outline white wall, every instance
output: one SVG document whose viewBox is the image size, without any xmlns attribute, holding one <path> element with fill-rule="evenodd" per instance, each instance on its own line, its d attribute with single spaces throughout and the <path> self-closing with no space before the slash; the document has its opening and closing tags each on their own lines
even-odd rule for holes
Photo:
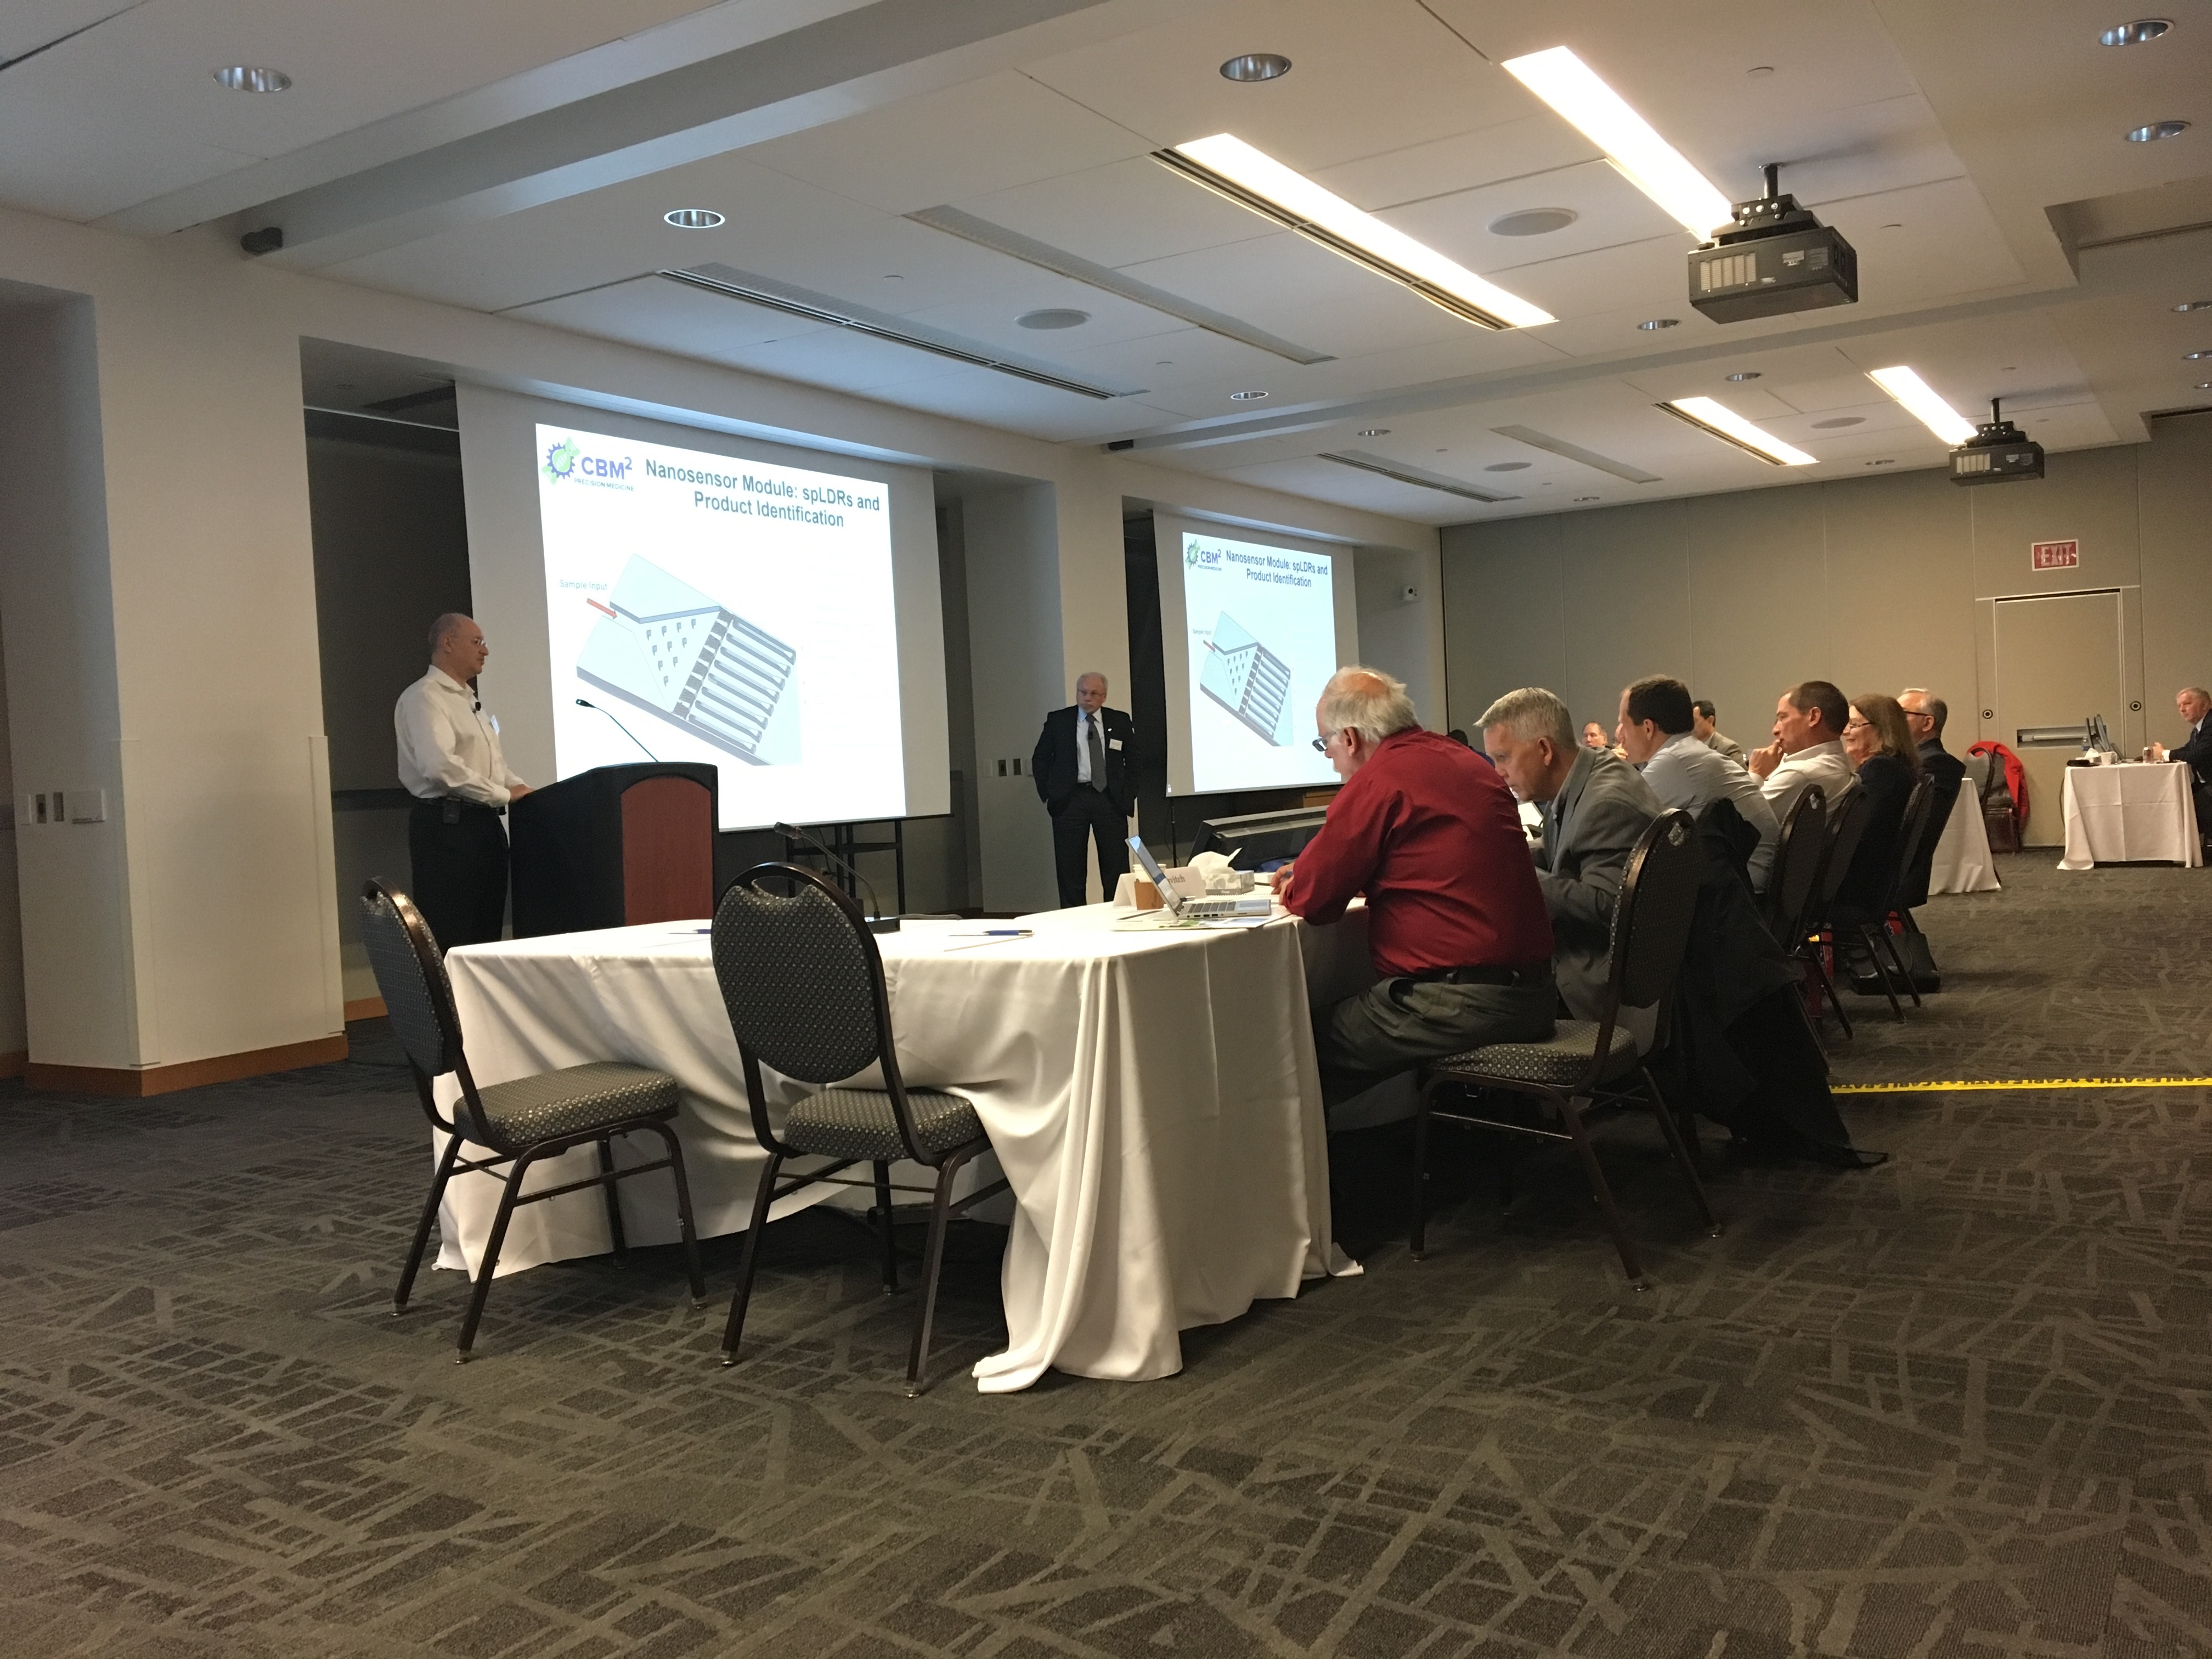
<svg viewBox="0 0 2212 1659">
<path fill-rule="evenodd" d="M 1433 550 L 1436 532 L 1422 526 L 715 367 L 507 319 L 428 304 L 256 264 L 212 229 L 145 241 L 13 211 L 0 211 L 0 289 L 39 303 L 1 320 L 12 392 L 1 416 L 18 466 L 1 493 L 0 609 L 18 787 L 100 787 L 110 791 L 110 821 L 21 844 L 30 1047 L 34 1062 L 117 1067 L 163 1064 L 316 1039 L 341 1029 L 342 1000 L 299 367 L 301 337 L 340 342 L 442 366 L 473 383 L 879 459 L 1007 477 L 1023 504 L 1009 507 L 1007 556 L 1030 560 L 1003 600 L 970 574 L 974 617 L 1005 604 L 1022 614 L 1033 647 L 979 631 L 974 651 L 1022 684 L 1018 748 L 979 732 L 979 756 L 1029 751 L 1042 710 L 1066 700 L 1061 670 L 1079 658 L 1127 679 L 1120 509 L 1129 495 L 1347 543 Z M 1048 836 L 985 805 L 986 892 L 1050 897 Z M 1014 719 L 977 684 L 978 715 Z"/>
</svg>

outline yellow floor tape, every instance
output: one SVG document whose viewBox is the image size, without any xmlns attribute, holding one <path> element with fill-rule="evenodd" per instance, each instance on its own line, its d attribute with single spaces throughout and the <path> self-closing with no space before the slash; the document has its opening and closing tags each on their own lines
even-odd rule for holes
<svg viewBox="0 0 2212 1659">
<path fill-rule="evenodd" d="M 1831 1085 L 1832 1094 L 1868 1094 L 1953 1091 L 1984 1091 L 2212 1087 L 2212 1077 L 2166 1076 L 2135 1078 L 2118 1077 L 1972 1081 L 1959 1080 Z"/>
</svg>

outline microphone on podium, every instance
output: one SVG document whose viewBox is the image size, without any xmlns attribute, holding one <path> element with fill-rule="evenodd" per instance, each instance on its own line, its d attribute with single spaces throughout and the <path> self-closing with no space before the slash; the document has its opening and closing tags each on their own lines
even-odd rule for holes
<svg viewBox="0 0 2212 1659">
<path fill-rule="evenodd" d="M 598 712 L 606 718 L 651 760 L 658 763 L 658 757 L 648 749 L 625 726 L 608 711 L 598 705 L 580 697 L 574 699 L 575 705 Z"/>
<path fill-rule="evenodd" d="M 880 905 L 872 884 L 855 866 L 837 854 L 805 829 L 789 823 L 779 822 L 774 825 L 775 831 L 787 839 L 803 842 L 848 876 L 866 891 L 871 911 L 880 911 Z M 900 932 L 900 917 L 871 915 L 866 919 L 870 932 L 879 934 Z"/>
</svg>

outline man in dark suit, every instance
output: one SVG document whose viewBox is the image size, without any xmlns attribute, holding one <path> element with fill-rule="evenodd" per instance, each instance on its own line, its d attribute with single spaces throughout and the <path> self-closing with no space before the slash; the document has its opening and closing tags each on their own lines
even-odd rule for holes
<svg viewBox="0 0 2212 1659">
<path fill-rule="evenodd" d="M 1548 690 L 1525 688 L 1498 699 L 1482 716 L 1485 749 L 1516 794 L 1541 808 L 1544 841 L 1536 855 L 1537 873 L 1554 934 L 1553 969 L 1561 1000 L 1572 1018 L 1591 1022 L 1601 1017 L 1607 989 L 1613 908 L 1630 854 L 1644 831 L 1665 809 L 1637 770 L 1609 750 L 1580 747 L 1565 704 Z M 1653 1019 L 1629 1020 L 1641 1047 L 1650 1040 Z"/>
<path fill-rule="evenodd" d="M 2181 763 L 2191 766 L 2198 831 L 2208 845 L 2212 845 L 2212 694 L 2200 687 L 2190 687 L 2176 694 L 2177 711 L 2191 728 L 2187 741 L 2170 750 L 2154 743 L 2151 747 L 2151 757 Z"/>
<path fill-rule="evenodd" d="M 1127 823 L 1134 801 L 1129 747 L 1134 730 L 1127 713 L 1104 708 L 1108 682 L 1103 674 L 1087 672 L 1077 679 L 1075 704 L 1048 714 L 1031 763 L 1032 780 L 1052 818 L 1056 876 L 1061 907 L 1080 906 L 1086 902 L 1085 845 L 1095 837 L 1103 896 L 1110 901 L 1120 875 L 1128 870 Z"/>
<path fill-rule="evenodd" d="M 1932 782 L 1928 820 L 1904 888 L 1901 907 L 1908 911 L 1927 902 L 1933 857 L 1962 786 L 1965 770 L 1963 763 L 1947 750 L 1942 739 L 1948 719 L 1947 702 L 1922 688 L 1908 688 L 1899 695 L 1899 702 L 1917 746 L 1923 772 Z"/>
</svg>

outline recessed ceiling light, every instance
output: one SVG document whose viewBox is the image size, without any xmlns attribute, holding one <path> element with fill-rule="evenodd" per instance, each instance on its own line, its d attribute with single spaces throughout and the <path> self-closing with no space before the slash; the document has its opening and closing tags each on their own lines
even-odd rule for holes
<svg viewBox="0 0 2212 1659">
<path fill-rule="evenodd" d="M 1235 82 L 1260 82 L 1280 77 L 1291 70 L 1292 64 L 1286 57 L 1273 53 L 1255 53 L 1234 57 L 1219 65 L 1219 74 L 1224 78 Z"/>
<path fill-rule="evenodd" d="M 1660 318 L 1641 321 L 1637 325 L 1638 330 L 1645 331 L 1657 331 L 1678 326 L 1680 319 L 1670 318 Z"/>
<path fill-rule="evenodd" d="M 1171 170 L 1411 289 L 1440 307 L 1486 329 L 1537 325 L 1555 320 L 1551 314 L 1489 283 L 1231 135 L 1219 134 L 1156 152 L 1153 159 Z"/>
<path fill-rule="evenodd" d="M 1762 377 L 1762 372 L 1755 371 L 1741 371 L 1728 374 L 1724 379 L 1732 383 L 1740 383 L 1750 381 Z"/>
<path fill-rule="evenodd" d="M 2212 381 L 2195 383 L 2194 389 L 2203 390 L 2212 390 Z"/>
<path fill-rule="evenodd" d="M 2177 137 L 2187 131 L 2191 124 L 2185 119 L 2168 119 L 2148 124 L 2130 131 L 2124 136 L 2126 142 L 2142 143 L 2159 141 Z"/>
<path fill-rule="evenodd" d="M 1768 434 L 1757 426 L 1711 398 L 1693 397 L 1664 402 L 1658 407 L 1718 439 L 1773 465 L 1802 465 L 1814 464 L 1816 459 Z"/>
<path fill-rule="evenodd" d="M 1703 240 L 1732 219 L 1730 202 L 1568 47 L 1561 46 L 1504 61 L 1502 67 L 1595 143 L 1632 184 Z"/>
<path fill-rule="evenodd" d="M 2170 31 L 2172 25 L 2169 19 L 2150 18 L 2129 22 L 2106 29 L 2099 36 L 2100 43 L 2106 46 L 2122 46 L 2156 40 Z"/>
<path fill-rule="evenodd" d="M 1389 435 L 1390 428 L 1365 428 L 1358 430 L 1356 435 L 1364 438 Z"/>
<path fill-rule="evenodd" d="M 258 66 L 234 65 L 219 69 L 212 73 L 218 84 L 228 89 L 260 94 L 281 93 L 294 85 L 292 77 L 279 70 Z"/>
<path fill-rule="evenodd" d="M 1484 470 L 1492 472 L 1506 472 L 1528 469 L 1532 464 L 1528 462 L 1516 460 L 1488 465 Z"/>
<path fill-rule="evenodd" d="M 1574 210 L 1564 208 L 1540 208 L 1519 210 L 1507 214 L 1490 222 L 1486 228 L 1492 234 L 1510 237 L 1527 237 L 1551 234 L 1565 228 L 1575 222 L 1578 216 Z"/>
<path fill-rule="evenodd" d="M 1262 390 L 1247 390 L 1232 392 L 1230 396 L 1231 401 L 1254 401 L 1266 398 L 1270 395 L 1268 392 Z"/>
<path fill-rule="evenodd" d="M 2212 309 L 2212 300 L 2197 300 L 2177 304 L 2171 308 L 2177 313 L 2187 313 L 2201 310 Z"/>
<path fill-rule="evenodd" d="M 665 222 L 672 227 L 689 229 L 708 229 L 720 227 L 726 222 L 725 215 L 708 209 L 688 208 L 671 210 L 663 215 Z"/>
<path fill-rule="evenodd" d="M 1836 429 L 1846 428 L 1864 422 L 1865 417 L 1856 416 L 1838 416 L 1815 422 L 1812 424 L 1815 429 Z"/>
<path fill-rule="evenodd" d="M 1079 327 L 1091 320 L 1091 313 L 1078 309 L 1066 308 L 1044 308 L 1024 313 L 1016 319 L 1017 325 L 1030 330 L 1054 331 Z"/>
<path fill-rule="evenodd" d="M 1958 413 L 1910 367 L 1899 366 L 1870 371 L 1869 376 L 1946 444 L 1956 447 L 1974 437 L 1975 427 Z"/>
<path fill-rule="evenodd" d="M 2212 359 L 2212 349 L 2199 349 L 2184 354 L 2184 360 L 2194 362 Z"/>
</svg>

